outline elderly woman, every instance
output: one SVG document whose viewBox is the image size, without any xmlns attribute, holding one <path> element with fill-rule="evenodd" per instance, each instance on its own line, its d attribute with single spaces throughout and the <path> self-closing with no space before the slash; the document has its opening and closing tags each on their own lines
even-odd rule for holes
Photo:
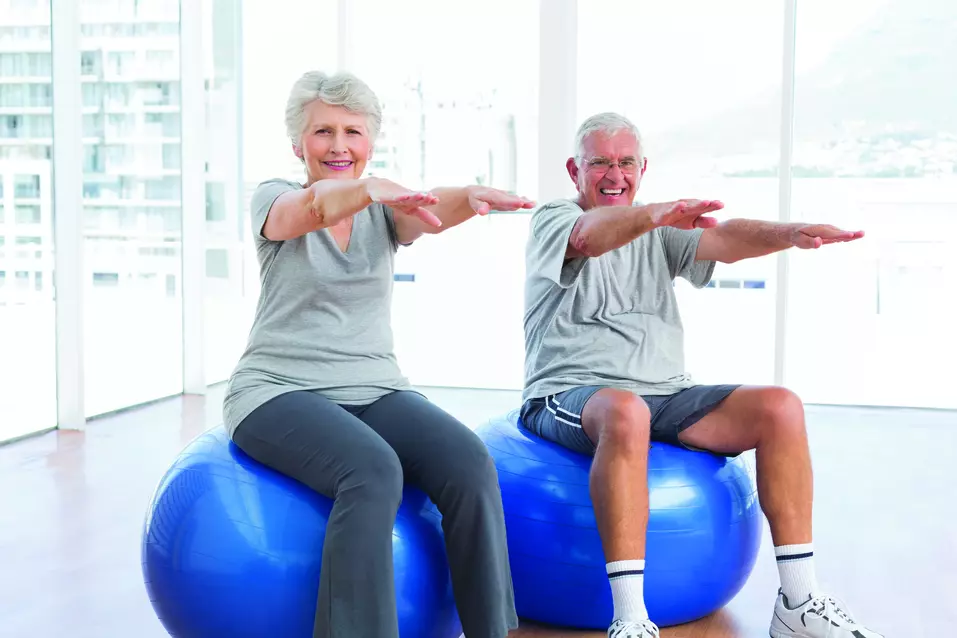
<svg viewBox="0 0 957 638">
<path fill-rule="evenodd" d="M 286 125 L 294 153 L 303 161 L 307 178 L 304 184 L 275 179 L 260 184 L 252 197 L 251 215 L 263 285 L 248 345 L 229 381 L 224 406 L 225 424 L 234 442 L 250 456 L 334 499 L 324 542 L 314 637 L 385 638 L 398 637 L 391 535 L 405 480 L 423 489 L 441 511 L 455 598 L 467 638 L 500 638 L 516 625 L 503 515 L 496 472 L 484 445 L 471 430 L 413 390 L 396 363 L 389 317 L 395 252 L 425 234 L 435 234 L 487 211 L 532 208 L 531 201 L 502 191 L 474 186 L 415 192 L 385 179 L 362 177 L 381 123 L 380 105 L 372 91 L 353 75 L 309 72 L 294 84 L 286 107 Z"/>
</svg>

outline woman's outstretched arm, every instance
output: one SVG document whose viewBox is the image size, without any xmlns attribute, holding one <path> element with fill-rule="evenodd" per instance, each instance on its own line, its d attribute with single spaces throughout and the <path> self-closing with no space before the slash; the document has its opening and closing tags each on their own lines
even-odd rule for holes
<svg viewBox="0 0 957 638">
<path fill-rule="evenodd" d="M 434 189 L 429 192 L 438 198 L 438 203 L 422 205 L 441 222 L 440 226 L 428 223 L 419 216 L 400 215 L 395 218 L 398 239 L 400 243 L 407 244 L 417 239 L 423 234 L 435 234 L 459 224 L 476 215 L 487 215 L 491 210 L 502 211 L 510 211 L 534 208 L 534 201 L 497 189 L 474 185 L 463 187 L 443 187 Z"/>
</svg>

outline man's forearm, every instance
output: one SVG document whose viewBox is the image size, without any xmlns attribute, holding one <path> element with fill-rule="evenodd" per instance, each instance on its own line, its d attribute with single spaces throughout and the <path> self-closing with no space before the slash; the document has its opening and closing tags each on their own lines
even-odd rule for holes
<svg viewBox="0 0 957 638">
<path fill-rule="evenodd" d="M 581 216 L 573 229 L 569 240 L 568 257 L 597 257 L 625 245 L 655 228 L 651 213 L 645 206 L 611 206 L 592 209 Z"/>
<path fill-rule="evenodd" d="M 706 232 L 712 233 L 718 238 L 722 248 L 722 261 L 735 261 L 762 256 L 790 248 L 794 245 L 794 235 L 803 224 L 744 219 L 731 219 Z"/>
</svg>

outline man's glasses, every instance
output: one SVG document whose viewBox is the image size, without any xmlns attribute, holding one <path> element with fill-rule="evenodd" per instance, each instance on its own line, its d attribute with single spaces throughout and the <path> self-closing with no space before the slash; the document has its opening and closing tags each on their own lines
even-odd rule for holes
<svg viewBox="0 0 957 638">
<path fill-rule="evenodd" d="M 584 162 L 588 170 L 601 173 L 605 173 L 610 170 L 614 166 L 618 166 L 622 173 L 628 174 L 632 174 L 637 172 L 639 164 L 637 159 L 633 157 L 629 157 L 623 158 L 615 162 L 603 157 L 597 157 L 588 159 Z"/>
</svg>

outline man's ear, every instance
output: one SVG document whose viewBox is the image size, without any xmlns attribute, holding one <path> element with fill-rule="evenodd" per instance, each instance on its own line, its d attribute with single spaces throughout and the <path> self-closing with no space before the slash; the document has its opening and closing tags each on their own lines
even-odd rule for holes
<svg viewBox="0 0 957 638">
<path fill-rule="evenodd" d="M 578 180 L 579 167 L 578 167 L 574 157 L 570 157 L 566 162 L 566 168 L 569 176 L 577 188 Z"/>
</svg>

